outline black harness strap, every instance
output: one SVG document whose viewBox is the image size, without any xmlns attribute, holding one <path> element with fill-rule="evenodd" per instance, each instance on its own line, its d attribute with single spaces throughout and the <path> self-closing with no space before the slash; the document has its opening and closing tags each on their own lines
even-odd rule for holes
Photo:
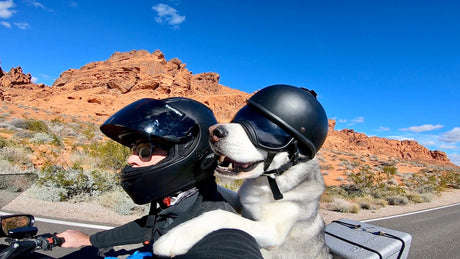
<svg viewBox="0 0 460 259">
<path fill-rule="evenodd" d="M 277 152 L 268 151 L 267 157 L 264 163 L 264 176 L 267 176 L 268 182 L 272 192 L 274 200 L 278 200 L 283 199 L 283 195 L 279 189 L 278 185 L 276 181 L 276 176 L 280 175 L 291 167 L 299 162 L 299 152 L 297 144 L 297 140 L 293 142 L 294 147 L 294 151 L 290 156 L 290 161 L 284 164 L 279 168 L 268 171 L 266 171 L 272 162 Z"/>
</svg>

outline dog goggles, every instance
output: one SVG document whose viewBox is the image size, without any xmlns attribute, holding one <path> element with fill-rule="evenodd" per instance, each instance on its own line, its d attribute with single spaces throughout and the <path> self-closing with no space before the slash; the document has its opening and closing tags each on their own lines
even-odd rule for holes
<svg viewBox="0 0 460 259">
<path fill-rule="evenodd" d="M 271 121 L 255 110 L 248 106 L 244 106 L 235 116 L 232 121 L 233 123 L 237 123 L 241 124 L 247 133 L 253 144 L 263 149 L 277 151 L 285 149 L 293 140 L 293 137 L 280 127 L 276 124 Z"/>
</svg>

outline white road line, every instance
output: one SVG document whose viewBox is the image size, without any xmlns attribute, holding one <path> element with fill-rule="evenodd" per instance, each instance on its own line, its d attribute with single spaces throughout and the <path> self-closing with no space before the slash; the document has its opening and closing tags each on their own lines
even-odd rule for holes
<svg viewBox="0 0 460 259">
<path fill-rule="evenodd" d="M 57 224 L 73 226 L 74 226 L 97 229 L 108 230 L 113 228 L 115 227 L 100 225 L 90 224 L 74 222 L 68 221 L 58 220 L 36 217 L 35 220 L 41 222 Z M 456 204 L 447 205 L 439 207 L 413 212 L 406 213 L 397 215 L 383 217 L 365 220 L 359 220 L 362 222 L 369 222 L 388 219 L 396 218 L 411 215 L 427 212 L 446 208 L 460 205 L 460 203 L 456 203 Z M 0 210 L 0 215 L 10 215 L 13 213 L 1 212 Z"/>
<path fill-rule="evenodd" d="M 50 219 L 38 217 L 35 217 L 35 221 L 40 222 L 41 222 L 64 225 L 82 227 L 96 229 L 108 230 L 114 228 L 110 226 L 99 225 L 82 223 L 67 221 Z M 14 213 L 1 212 L 0 210 L 0 215 L 10 215 Z"/>
<path fill-rule="evenodd" d="M 446 208 L 460 205 L 460 203 L 455 203 L 457 204 L 444 205 L 444 206 L 428 209 L 412 212 L 401 214 L 390 216 L 383 217 L 365 220 L 359 220 L 362 222 L 369 222 L 381 220 L 396 218 L 405 216 L 417 214 L 426 212 L 433 211 Z"/>
</svg>

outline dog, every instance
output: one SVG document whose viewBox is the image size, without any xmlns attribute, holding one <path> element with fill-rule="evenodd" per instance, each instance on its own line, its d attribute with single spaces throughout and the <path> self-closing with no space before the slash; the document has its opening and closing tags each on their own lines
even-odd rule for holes
<svg viewBox="0 0 460 259">
<path fill-rule="evenodd" d="M 264 258 L 332 258 L 325 242 L 324 231 L 325 224 L 319 212 L 319 206 L 320 198 L 325 188 L 323 178 L 319 169 L 319 163 L 317 158 L 311 159 L 299 153 L 295 164 L 284 169 L 283 173 L 274 177 L 265 173 L 280 170 L 285 165 L 290 163 L 292 154 L 287 151 L 269 152 L 254 145 L 243 126 L 237 123 L 215 124 L 209 129 L 211 146 L 216 155 L 220 156 L 219 162 L 215 171 L 216 175 L 232 179 L 245 179 L 238 191 L 238 195 L 242 206 L 241 215 L 221 210 L 207 212 L 174 228 L 154 243 L 153 248 L 155 254 L 166 256 L 173 256 L 186 253 L 191 247 L 205 236 L 215 230 L 225 228 L 231 228 L 243 230 L 255 238 L 262 250 Z M 267 167 L 267 159 L 272 160 Z"/>
</svg>

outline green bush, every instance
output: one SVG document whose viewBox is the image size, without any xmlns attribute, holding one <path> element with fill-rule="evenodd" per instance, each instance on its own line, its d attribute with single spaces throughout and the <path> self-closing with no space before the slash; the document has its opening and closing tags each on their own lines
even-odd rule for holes
<svg viewBox="0 0 460 259">
<path fill-rule="evenodd" d="M 34 132 L 42 132 L 46 133 L 49 132 L 49 129 L 46 123 L 46 122 L 40 120 L 30 119 L 25 120 L 26 128 L 27 129 Z"/>
<path fill-rule="evenodd" d="M 82 199 L 98 196 L 100 193 L 112 190 L 117 183 L 117 178 L 116 174 L 110 173 L 105 173 L 94 170 L 92 171 L 86 171 L 80 168 L 74 168 L 66 169 L 61 166 L 54 165 L 45 167 L 40 171 L 38 180 L 37 181 L 37 185 L 44 188 L 47 191 L 56 194 L 54 196 L 59 198 L 59 201 L 66 201 L 77 198 Z"/>
<path fill-rule="evenodd" d="M 116 170 L 120 170 L 126 163 L 127 158 L 130 154 L 130 149 L 112 140 L 108 140 L 108 141 L 100 143 L 101 142 L 95 142 L 88 146 L 90 155 L 100 160 L 99 166 L 101 169 Z"/>
</svg>

